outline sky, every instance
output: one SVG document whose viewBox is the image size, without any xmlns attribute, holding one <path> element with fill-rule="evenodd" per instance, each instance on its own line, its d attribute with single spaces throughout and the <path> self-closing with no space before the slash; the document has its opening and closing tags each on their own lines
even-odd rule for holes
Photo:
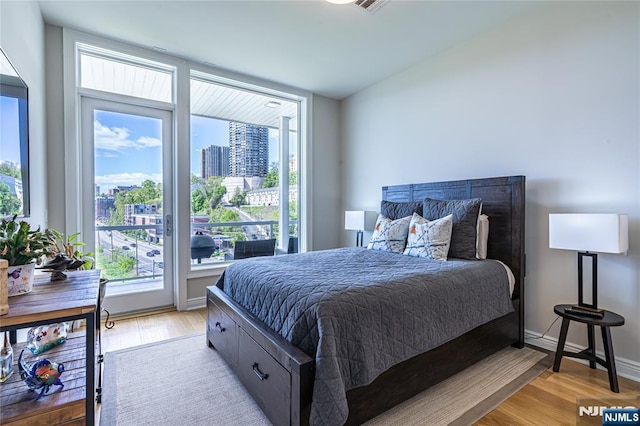
<svg viewBox="0 0 640 426">
<path fill-rule="evenodd" d="M 94 116 L 95 160 L 95 182 L 99 187 L 100 193 L 107 193 L 109 189 L 119 185 L 125 186 L 138 185 L 147 178 L 159 183 L 162 178 L 161 146 L 162 134 L 160 119 L 96 110 Z M 191 129 L 190 161 L 192 174 L 200 175 L 200 150 L 210 145 L 229 146 L 228 122 L 211 118 L 192 116 Z M 269 164 L 278 161 L 278 130 L 269 129 Z M 295 136 L 290 146 L 290 152 L 295 152 Z"/>
</svg>

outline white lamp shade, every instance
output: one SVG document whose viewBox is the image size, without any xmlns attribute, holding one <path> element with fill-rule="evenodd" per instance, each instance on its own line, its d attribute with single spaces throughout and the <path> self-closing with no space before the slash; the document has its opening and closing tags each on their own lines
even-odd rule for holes
<svg viewBox="0 0 640 426">
<path fill-rule="evenodd" d="M 619 214 L 549 214 L 549 248 L 608 253 L 622 253 L 628 251 L 628 216 Z"/>
<path fill-rule="evenodd" d="M 371 211 L 345 211 L 345 230 L 356 230 L 361 231 L 365 230 L 369 231 L 374 229 L 377 218 L 377 212 Z"/>
</svg>

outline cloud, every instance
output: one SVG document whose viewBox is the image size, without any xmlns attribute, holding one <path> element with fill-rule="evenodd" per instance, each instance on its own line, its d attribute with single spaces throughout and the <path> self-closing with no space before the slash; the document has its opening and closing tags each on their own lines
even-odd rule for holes
<svg viewBox="0 0 640 426">
<path fill-rule="evenodd" d="M 111 152 L 107 151 L 108 152 L 96 153 L 95 157 L 107 158 L 119 158 L 119 155 L 115 154 Z"/>
<path fill-rule="evenodd" d="M 134 185 L 139 186 L 145 180 L 149 179 L 157 183 L 161 183 L 163 174 L 159 173 L 148 174 L 144 173 L 121 173 L 119 174 L 108 174 L 95 177 L 95 182 L 101 189 L 101 191 L 105 192 L 109 189 L 118 186 L 129 186 Z"/>
<path fill-rule="evenodd" d="M 151 137 L 145 136 L 137 139 L 137 142 L 139 145 L 138 149 L 149 147 L 160 147 L 162 144 L 161 140 Z"/>
<path fill-rule="evenodd" d="M 131 139 L 129 130 L 125 127 L 109 127 L 104 125 L 97 120 L 94 120 L 94 138 L 95 148 L 111 151 L 123 151 L 127 149 L 137 149 L 152 148 L 161 146 L 161 142 L 159 139 L 147 136 L 140 137 L 135 141 Z"/>
</svg>

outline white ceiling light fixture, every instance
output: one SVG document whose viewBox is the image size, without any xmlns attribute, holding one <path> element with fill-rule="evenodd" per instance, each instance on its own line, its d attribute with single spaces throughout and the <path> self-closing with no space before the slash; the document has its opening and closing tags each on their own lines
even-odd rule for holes
<svg viewBox="0 0 640 426">
<path fill-rule="evenodd" d="M 352 3 L 356 0 L 325 0 L 328 2 L 334 4 L 339 4 L 339 5 Z"/>
<path fill-rule="evenodd" d="M 280 102 L 274 101 L 270 101 L 266 103 L 265 102 L 265 107 L 272 108 L 276 108 L 280 106 L 281 104 Z"/>
</svg>

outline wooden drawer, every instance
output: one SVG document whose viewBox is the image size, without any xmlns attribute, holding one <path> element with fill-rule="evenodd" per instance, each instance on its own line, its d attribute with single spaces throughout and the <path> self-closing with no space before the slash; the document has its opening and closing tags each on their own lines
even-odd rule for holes
<svg viewBox="0 0 640 426">
<path fill-rule="evenodd" d="M 274 425 L 290 425 L 290 399 L 291 377 L 289 372 L 272 357 L 243 330 L 239 327 L 239 357 L 236 371 L 239 378 Z"/>
<path fill-rule="evenodd" d="M 235 322 L 214 303 L 209 299 L 207 302 L 208 307 L 207 330 L 207 337 L 209 341 L 226 361 L 228 365 L 235 369 L 238 361 L 238 327 Z"/>
</svg>

